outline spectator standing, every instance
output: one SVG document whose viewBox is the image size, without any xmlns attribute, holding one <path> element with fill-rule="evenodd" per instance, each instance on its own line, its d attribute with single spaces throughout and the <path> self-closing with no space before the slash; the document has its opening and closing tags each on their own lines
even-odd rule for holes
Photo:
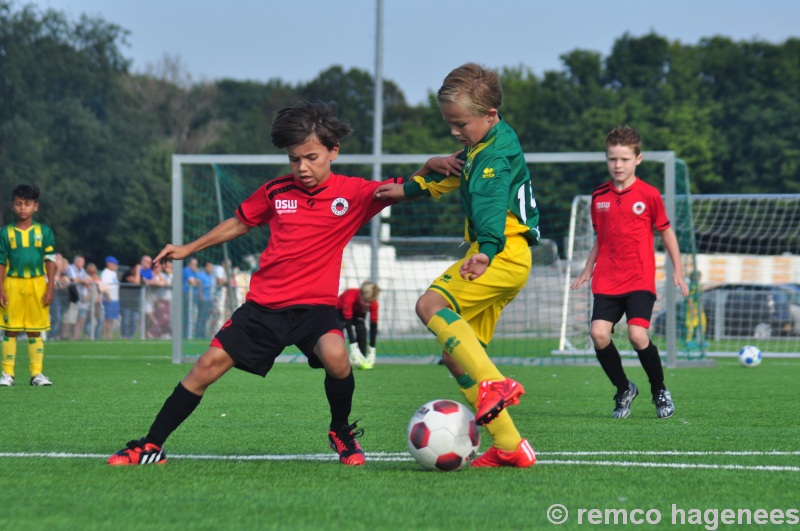
<svg viewBox="0 0 800 531">
<path fill-rule="evenodd" d="M 237 308 L 244 303 L 246 294 L 249 288 L 250 282 L 250 273 L 243 271 L 238 267 L 234 266 L 232 270 L 232 274 L 231 285 L 233 289 L 235 308 Z"/>
<path fill-rule="evenodd" d="M 155 333 L 150 329 L 156 325 L 156 307 L 158 299 L 158 292 L 166 285 L 163 273 L 163 265 L 159 264 L 153 264 L 151 256 L 144 256 L 142 259 L 142 281 L 144 292 L 144 303 L 146 334 L 147 338 L 159 337 L 152 335 Z M 145 263 L 151 265 L 147 269 L 143 268 Z"/>
<path fill-rule="evenodd" d="M 224 323 L 225 317 L 232 311 L 226 306 L 228 297 L 228 278 L 224 264 L 213 265 L 213 272 L 216 284 L 213 295 L 214 303 L 214 310 L 213 319 L 208 327 L 211 331 L 219 329 Z M 231 264 L 228 260 L 228 269 L 231 270 Z"/>
<path fill-rule="evenodd" d="M 86 333 L 92 339 L 97 339 L 100 335 L 102 327 L 103 317 L 103 301 L 104 295 L 108 292 L 108 288 L 101 280 L 96 264 L 90 262 L 85 267 L 88 276 L 92 283 L 90 290 L 90 311 L 89 318 L 86 325 Z"/>
<path fill-rule="evenodd" d="M 196 311 L 197 305 L 199 298 L 198 290 L 200 282 L 198 278 L 198 260 L 191 256 L 187 261 L 186 265 L 183 270 L 183 337 L 186 339 L 193 336 L 191 328 L 194 322 L 193 315 Z"/>
<path fill-rule="evenodd" d="M 195 331 L 195 337 L 206 337 L 208 324 L 213 322 L 213 318 L 215 309 L 215 293 L 217 289 L 216 276 L 214 272 L 214 264 L 208 260 L 202 270 L 198 272 L 197 277 L 199 281 L 199 293 L 198 310 Z"/>
<path fill-rule="evenodd" d="M 105 259 L 106 267 L 101 273 L 100 277 L 102 282 L 109 288 L 104 295 L 103 304 L 104 315 L 101 338 L 105 339 L 112 339 L 115 322 L 120 318 L 120 284 L 117 271 L 119 262 L 114 256 L 107 256 Z"/>
<path fill-rule="evenodd" d="M 55 277 L 54 281 L 55 285 L 53 301 L 49 309 L 51 325 L 51 329 L 48 336 L 51 340 L 55 340 L 60 337 L 61 329 L 61 322 L 63 315 L 63 306 L 62 299 L 64 299 L 66 290 L 69 284 L 69 279 L 66 275 L 66 267 L 69 265 L 67 260 L 60 253 L 56 253 L 55 258 Z"/>
<path fill-rule="evenodd" d="M 120 334 L 123 339 L 131 339 L 135 337 L 138 328 L 141 315 L 141 299 L 142 279 L 141 274 L 142 268 L 140 263 L 134 263 L 122 277 L 124 285 L 121 288 L 120 297 L 121 317 L 120 330 Z"/>
<path fill-rule="evenodd" d="M 67 339 L 80 340 L 88 316 L 91 281 L 84 267 L 85 263 L 85 257 L 77 254 L 73 259 L 73 263 L 67 266 L 65 273 L 70 282 L 68 287 L 69 303 L 67 310 L 63 315 L 61 333 L 61 339 Z"/>
<path fill-rule="evenodd" d="M 172 334 L 171 315 L 172 289 L 171 286 L 173 278 L 173 266 L 171 261 L 163 264 L 160 262 L 153 265 L 154 275 L 159 281 L 160 287 L 155 290 L 156 294 L 152 323 L 148 324 L 148 337 L 155 339 L 170 339 Z"/>
</svg>

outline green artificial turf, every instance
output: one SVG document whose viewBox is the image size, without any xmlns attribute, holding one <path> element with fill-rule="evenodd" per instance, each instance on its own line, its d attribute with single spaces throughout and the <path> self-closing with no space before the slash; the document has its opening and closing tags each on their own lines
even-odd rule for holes
<svg viewBox="0 0 800 531">
<path fill-rule="evenodd" d="M 464 399 L 442 365 L 379 364 L 374 371 L 357 371 L 353 417 L 366 430 L 360 441 L 367 455 L 366 467 L 346 467 L 337 463 L 327 445 L 328 409 L 322 386 L 324 374 L 301 363 L 278 363 L 265 380 L 234 369 L 211 387 L 196 411 L 166 443 L 167 465 L 110 468 L 105 463 L 107 456 L 144 434 L 167 396 L 191 366 L 172 364 L 168 343 L 48 342 L 45 348 L 45 372 L 55 384 L 47 389 L 27 386 L 27 357 L 21 348 L 17 360 L 17 386 L 0 389 L 3 426 L 0 435 L 0 529 L 488 529 L 622 529 L 621 510 L 640 518 L 660 516 L 659 523 L 628 527 L 675 529 L 712 529 L 723 509 L 755 511 L 797 511 L 800 480 L 800 429 L 796 414 L 799 395 L 795 381 L 800 359 L 767 359 L 757 368 L 743 368 L 733 359 L 721 359 L 714 368 L 666 369 L 666 379 L 678 410 L 672 419 L 656 419 L 644 372 L 637 366 L 625 369 L 641 390 L 628 419 L 611 419 L 614 390 L 598 366 L 502 366 L 501 370 L 524 385 L 528 393 L 510 411 L 521 433 L 531 441 L 540 461 L 531 469 L 469 469 L 448 473 L 424 471 L 406 453 L 406 424 L 418 406 L 434 398 Z M 566 523 L 556 527 L 546 519 L 551 505 L 562 504 L 570 514 Z M 716 528 L 737 528 L 718 519 Z M 482 450 L 491 443 L 484 430 Z M 590 523 L 591 514 L 607 519 Z"/>
</svg>

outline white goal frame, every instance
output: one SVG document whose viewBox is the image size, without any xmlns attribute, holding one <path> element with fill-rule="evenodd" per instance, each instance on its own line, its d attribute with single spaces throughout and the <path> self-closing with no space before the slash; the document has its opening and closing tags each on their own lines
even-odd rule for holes
<svg viewBox="0 0 800 531">
<path fill-rule="evenodd" d="M 183 244 L 184 219 L 183 204 L 183 165 L 288 165 L 287 155 L 210 155 L 172 155 L 172 242 L 178 245 Z M 172 363 L 183 363 L 194 359 L 185 357 L 183 353 L 183 289 L 183 261 L 176 261 L 173 274 L 172 333 Z M 424 164 L 429 158 L 440 154 L 384 154 L 380 155 L 340 155 L 333 164 L 372 165 L 374 169 L 373 179 L 381 180 L 381 165 L 386 164 Z M 642 153 L 645 161 L 663 163 L 664 173 L 665 206 L 670 219 L 674 218 L 675 208 L 675 165 L 676 157 L 674 151 L 647 151 Z M 577 152 L 573 153 L 525 153 L 525 159 L 528 164 L 605 163 L 606 152 Z M 667 334 L 667 366 L 676 366 L 677 348 L 674 335 L 675 325 L 674 312 L 669 312 L 667 327 L 674 333 Z M 567 259 L 565 279 L 565 298 L 568 297 L 572 256 Z M 372 230 L 373 256 L 377 256 L 377 248 L 380 244 L 378 230 Z M 666 301 L 667 307 L 674 307 L 675 297 L 673 290 L 667 290 Z M 672 263 L 666 263 L 668 279 L 672 277 Z M 373 259 L 373 267 L 378 261 Z"/>
</svg>

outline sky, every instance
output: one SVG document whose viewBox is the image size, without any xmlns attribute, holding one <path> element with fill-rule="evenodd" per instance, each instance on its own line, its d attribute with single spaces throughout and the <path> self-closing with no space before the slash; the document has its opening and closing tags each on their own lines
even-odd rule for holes
<svg viewBox="0 0 800 531">
<path fill-rule="evenodd" d="M 436 92 L 448 71 L 470 60 L 492 68 L 525 67 L 540 76 L 546 71 L 564 70 L 559 56 L 577 49 L 599 52 L 604 59 L 609 55 L 614 41 L 626 33 L 638 38 L 651 32 L 685 44 L 697 44 L 702 38 L 720 35 L 739 41 L 761 40 L 779 44 L 792 37 L 800 37 L 800 0 L 491 0 L 383 0 L 382 77 L 396 83 L 412 106 L 427 101 L 428 95 Z M 131 31 L 121 52 L 132 61 L 133 72 L 157 71 L 167 57 L 177 60 L 193 83 L 224 78 L 265 82 L 276 78 L 292 84 L 310 81 L 332 65 L 365 70 L 376 75 L 377 0 L 134 0 L 21 0 L 17 3 L 32 3 L 41 9 L 54 8 L 75 21 L 83 14 L 101 18 Z"/>
</svg>

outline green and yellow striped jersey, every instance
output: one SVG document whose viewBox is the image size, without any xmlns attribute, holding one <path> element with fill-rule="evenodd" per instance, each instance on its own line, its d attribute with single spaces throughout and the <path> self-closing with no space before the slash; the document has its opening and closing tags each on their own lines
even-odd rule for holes
<svg viewBox="0 0 800 531">
<path fill-rule="evenodd" d="M 0 262 L 6 265 L 6 276 L 12 277 L 29 278 L 45 275 L 45 257 L 53 258 L 55 254 L 54 234 L 48 226 L 40 223 L 35 222 L 27 229 L 21 230 L 12 224 L 3 227 L 0 233 Z"/>
<path fill-rule="evenodd" d="M 522 234 L 531 246 L 540 242 L 539 214 L 524 153 L 514 130 L 501 118 L 480 143 L 466 149 L 459 157 L 465 160 L 460 176 L 433 174 L 414 177 L 403 186 L 406 197 L 411 198 L 427 195 L 437 198 L 458 188 L 462 206 L 466 215 L 465 240 L 472 242 L 478 241 L 481 252 L 492 258 L 504 248 L 507 236 Z"/>
</svg>

